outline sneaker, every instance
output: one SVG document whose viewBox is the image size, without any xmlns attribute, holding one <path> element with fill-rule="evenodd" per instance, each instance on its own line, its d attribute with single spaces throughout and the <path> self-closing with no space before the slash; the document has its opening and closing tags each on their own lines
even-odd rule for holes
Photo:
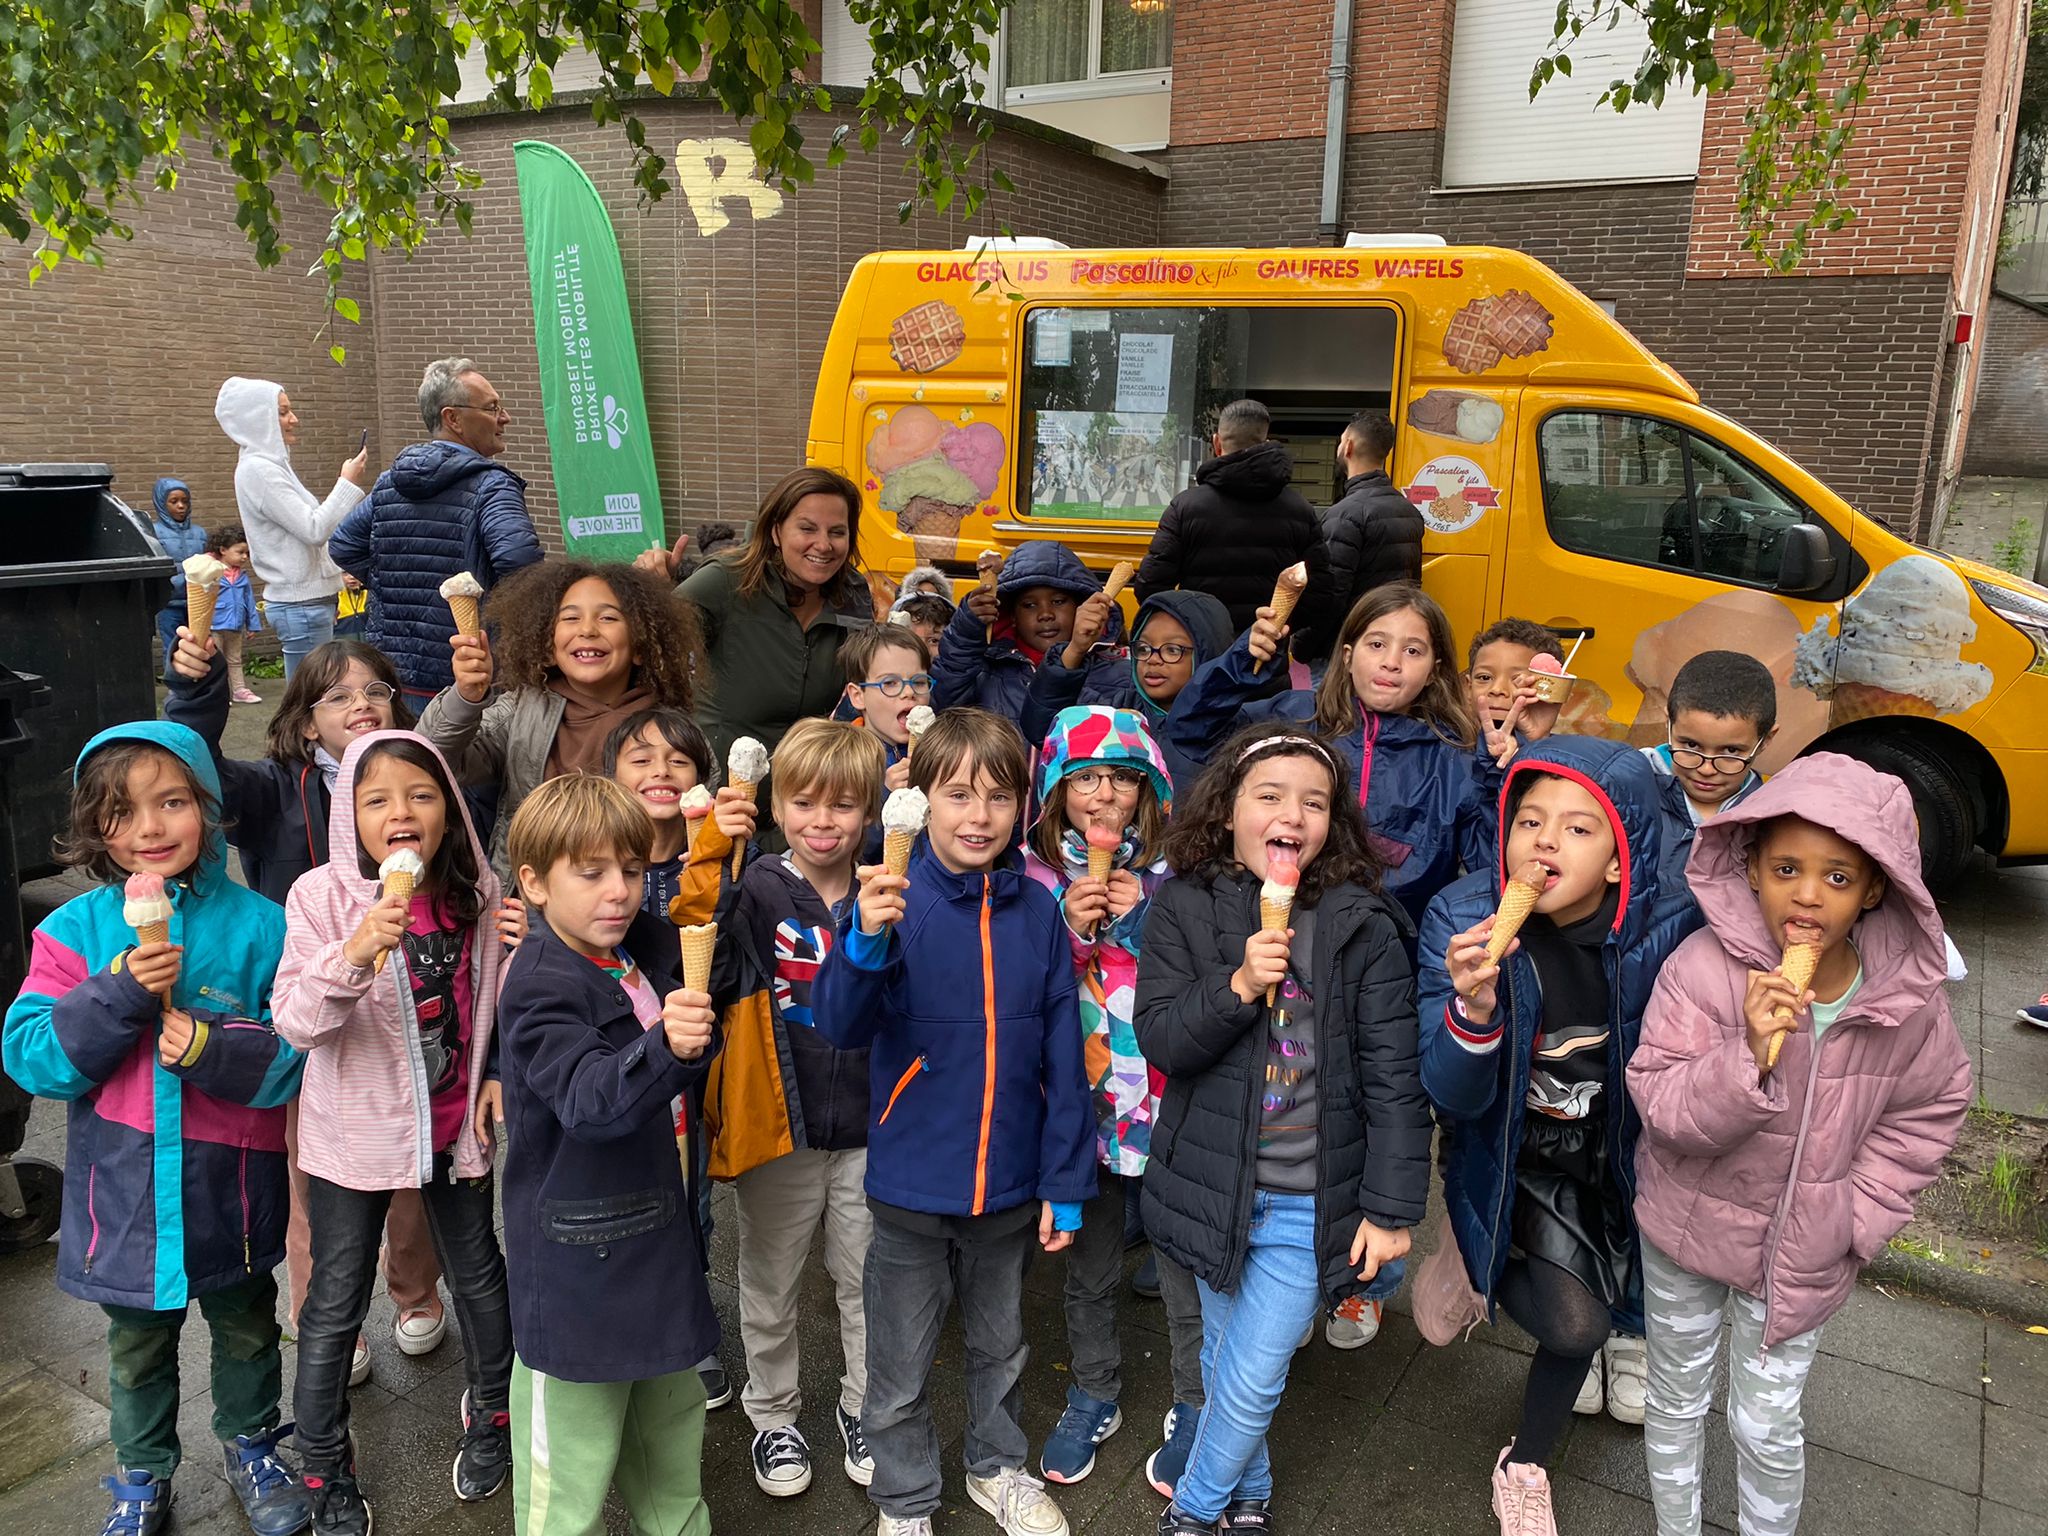
<svg viewBox="0 0 2048 1536">
<path fill-rule="evenodd" d="M 1218 1524 L 1200 1521 L 1179 1511 L 1176 1505 L 1170 1502 L 1159 1518 L 1156 1529 L 1159 1536 L 1216 1536 L 1221 1528 Z"/>
<path fill-rule="evenodd" d="M 1383 1312 L 1381 1301 L 1367 1299 L 1363 1294 L 1354 1294 L 1340 1303 L 1325 1323 L 1324 1335 L 1327 1343 L 1340 1350 L 1357 1349 L 1371 1342 L 1379 1333 Z"/>
<path fill-rule="evenodd" d="M 846 1412 L 842 1406 L 835 1404 L 835 1418 L 844 1449 L 844 1469 L 851 1482 L 864 1487 L 871 1484 L 875 1469 L 871 1453 L 865 1439 L 860 1419 Z"/>
<path fill-rule="evenodd" d="M 241 1504 L 254 1536 L 289 1536 L 305 1527 L 311 1517 L 311 1503 L 296 1473 L 277 1455 L 277 1442 L 291 1433 L 293 1426 L 287 1425 L 252 1436 L 240 1436 L 223 1446 L 226 1478 Z"/>
<path fill-rule="evenodd" d="M 470 1392 L 465 1389 L 461 1401 L 461 1419 L 463 1426 L 452 1471 L 453 1488 L 459 1499 L 470 1503 L 488 1498 L 506 1483 L 512 1468 L 508 1411 L 500 1410 L 484 1415 L 472 1414 Z"/>
<path fill-rule="evenodd" d="M 394 1328 L 397 1346 L 407 1356 L 421 1356 L 431 1352 L 443 1342 L 447 1331 L 446 1311 L 433 1308 L 418 1308 L 400 1312 Z"/>
<path fill-rule="evenodd" d="M 1164 1418 L 1163 1444 L 1148 1457 L 1145 1466 L 1145 1477 L 1156 1492 L 1171 1501 L 1178 1481 L 1184 1471 L 1193 1448 L 1201 1412 L 1199 1407 L 1176 1403 Z"/>
<path fill-rule="evenodd" d="M 306 1473 L 301 1480 L 312 1503 L 312 1536 L 370 1536 L 374 1526 L 374 1513 L 359 1488 L 351 1463 L 326 1474 Z"/>
<path fill-rule="evenodd" d="M 371 1378 L 371 1360 L 366 1338 L 359 1333 L 353 1349 L 349 1379 L 349 1386 L 353 1388 L 364 1384 Z"/>
<path fill-rule="evenodd" d="M 1068 1387 L 1067 1406 L 1046 1443 L 1041 1458 L 1041 1469 L 1047 1480 L 1062 1484 L 1078 1483 L 1091 1473 L 1096 1463 L 1096 1447 L 1120 1429 L 1122 1421 L 1118 1404 L 1093 1399 L 1076 1387 Z"/>
<path fill-rule="evenodd" d="M 1499 1522 L 1500 1536 L 1557 1536 L 1547 1472 L 1542 1467 L 1508 1463 L 1511 1446 L 1501 1452 L 1492 1477 L 1492 1505 Z"/>
<path fill-rule="evenodd" d="M 879 1518 L 875 1536 L 933 1536 L 933 1527 L 929 1516 L 898 1518 L 882 1513 Z"/>
<path fill-rule="evenodd" d="M 1157 1254 L 1149 1251 L 1130 1281 L 1130 1287 L 1134 1294 L 1145 1299 L 1156 1300 L 1161 1297 Z"/>
<path fill-rule="evenodd" d="M 1043 1484 L 1018 1468 L 1004 1468 L 986 1479 L 968 1473 L 965 1483 L 970 1500 L 993 1517 L 1006 1536 L 1068 1536 L 1068 1522 L 1057 1504 L 1046 1494 Z"/>
<path fill-rule="evenodd" d="M 263 702 L 261 695 L 248 688 L 244 687 L 233 691 L 231 697 L 234 703 L 245 705 L 259 704 Z"/>
<path fill-rule="evenodd" d="M 1640 1338 L 1617 1334 L 1610 1337 L 1604 1350 L 1606 1413 L 1617 1422 L 1630 1425 L 1643 1425 L 1646 1415 L 1647 1379 L 1646 1342 Z"/>
<path fill-rule="evenodd" d="M 751 1454 L 754 1475 L 761 1490 L 771 1497 L 791 1497 L 805 1492 L 811 1484 L 812 1474 L 809 1447 L 800 1430 L 793 1424 L 757 1432 L 752 1439 Z"/>
<path fill-rule="evenodd" d="M 698 1363 L 695 1368 L 706 1393 L 706 1411 L 716 1410 L 727 1406 L 733 1399 L 734 1394 L 729 1377 L 719 1358 L 715 1354 Z"/>
<path fill-rule="evenodd" d="M 2021 1007 L 2016 1012 L 2016 1017 L 2019 1021 L 2048 1031 L 2048 995 L 2044 995 L 2039 1004 Z"/>
<path fill-rule="evenodd" d="M 1235 1501 L 1226 1508 L 1217 1526 L 1217 1531 L 1232 1533 L 1241 1532 L 1256 1533 L 1260 1536 L 1269 1536 L 1274 1528 L 1270 1517 L 1269 1500 L 1244 1499 Z"/>
<path fill-rule="evenodd" d="M 1307 1347 L 1315 1336 L 1315 1325 L 1312 1319 L 1297 1342 L 1296 1351 Z"/>
<path fill-rule="evenodd" d="M 1602 1354 L 1596 1353 L 1589 1364 L 1588 1372 L 1574 1403 L 1574 1413 L 1584 1416 L 1597 1416 L 1602 1412 L 1605 1398 L 1603 1382 Z"/>
<path fill-rule="evenodd" d="M 168 1479 L 158 1479 L 146 1471 L 123 1469 L 115 1476 L 102 1478 L 102 1483 L 112 1496 L 112 1506 L 101 1536 L 154 1536 L 163 1529 L 168 1519 L 172 1500 Z"/>
</svg>

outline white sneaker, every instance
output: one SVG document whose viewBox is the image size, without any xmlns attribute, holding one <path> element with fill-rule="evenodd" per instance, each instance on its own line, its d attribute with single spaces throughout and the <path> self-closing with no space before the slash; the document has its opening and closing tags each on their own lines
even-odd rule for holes
<svg viewBox="0 0 2048 1536">
<path fill-rule="evenodd" d="M 1368 1299 L 1362 1295 L 1354 1295 L 1341 1302 L 1327 1320 L 1324 1331 L 1326 1342 L 1335 1348 L 1342 1350 L 1357 1349 L 1371 1342 L 1380 1330 L 1383 1308 L 1379 1301 Z"/>
<path fill-rule="evenodd" d="M 1618 1422 L 1631 1425 L 1643 1425 L 1646 1415 L 1647 1379 L 1646 1343 L 1643 1339 L 1617 1334 L 1610 1336 L 1604 1350 L 1604 1361 L 1606 1380 L 1606 1413 Z"/>
<path fill-rule="evenodd" d="M 1585 1416 L 1597 1416 L 1602 1412 L 1604 1401 L 1602 1358 L 1597 1352 L 1590 1362 L 1587 1374 L 1574 1404 L 1574 1413 Z"/>
<path fill-rule="evenodd" d="M 879 1518 L 875 1536 L 933 1536 L 933 1529 L 930 1517 L 922 1516 L 899 1519 L 882 1512 Z"/>
<path fill-rule="evenodd" d="M 442 1343 L 447 1331 L 447 1315 L 445 1310 L 416 1309 L 403 1312 L 397 1318 L 394 1331 L 399 1350 L 409 1356 L 420 1356 L 430 1353 Z"/>
<path fill-rule="evenodd" d="M 365 1337 L 359 1333 L 353 1348 L 349 1381 L 349 1387 L 360 1386 L 369 1380 L 371 1373 L 371 1359 Z"/>
<path fill-rule="evenodd" d="M 1046 1493 L 1043 1484 L 1018 1468 L 1005 1468 L 985 1479 L 968 1473 L 965 1484 L 971 1501 L 993 1517 L 1006 1536 L 1068 1536 L 1068 1522 L 1057 1504 Z"/>
</svg>

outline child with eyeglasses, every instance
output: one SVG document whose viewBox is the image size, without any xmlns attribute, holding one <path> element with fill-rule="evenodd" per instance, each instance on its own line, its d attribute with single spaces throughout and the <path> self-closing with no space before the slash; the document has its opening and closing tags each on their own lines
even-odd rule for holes
<svg viewBox="0 0 2048 1536">
<path fill-rule="evenodd" d="M 843 643 L 839 653 L 847 678 L 844 709 L 881 742 L 887 765 L 883 786 L 888 791 L 908 785 L 908 717 L 915 707 L 932 704 L 931 650 L 917 632 L 902 623 L 881 623 L 868 626 Z"/>
<path fill-rule="evenodd" d="M 1643 750 L 1659 777 L 1662 838 L 1658 888 L 1660 906 L 1694 903 L 1684 873 L 1698 826 L 1709 817 L 1742 801 L 1764 782 L 1754 763 L 1777 730 L 1777 683 L 1762 662 L 1741 652 L 1718 650 L 1699 653 L 1681 666 L 1667 694 L 1668 742 Z"/>
</svg>

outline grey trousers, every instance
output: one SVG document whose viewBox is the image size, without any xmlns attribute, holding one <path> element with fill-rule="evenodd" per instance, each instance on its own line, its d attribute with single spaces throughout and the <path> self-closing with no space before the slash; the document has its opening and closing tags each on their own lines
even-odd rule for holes
<svg viewBox="0 0 2048 1536">
<path fill-rule="evenodd" d="M 1121 1354 L 1116 1315 L 1124 1268 L 1124 1213 L 1127 1200 L 1137 1199 L 1140 1180 L 1098 1167 L 1098 1195 L 1084 1206 L 1081 1228 L 1067 1254 L 1064 1300 L 1073 1384 L 1096 1401 L 1115 1403 L 1121 1398 Z M 1202 1324 L 1199 1294 L 1193 1277 L 1160 1255 L 1157 1260 L 1162 1299 L 1168 1319 L 1175 1402 L 1199 1408 L 1205 1403 L 1201 1373 Z"/>
<path fill-rule="evenodd" d="M 1801 1395 L 1817 1349 L 1819 1327 L 1763 1350 L 1764 1305 L 1761 1300 L 1686 1271 L 1646 1240 L 1642 1244 L 1647 1332 L 1648 1384 L 1644 1445 L 1659 1536 L 1699 1536 L 1702 1526 L 1700 1488 L 1714 1365 L 1724 1316 L 1731 1325 L 1727 1425 L 1737 1453 L 1741 1536 L 1794 1536 L 1802 1506 L 1805 1466 Z"/>
</svg>

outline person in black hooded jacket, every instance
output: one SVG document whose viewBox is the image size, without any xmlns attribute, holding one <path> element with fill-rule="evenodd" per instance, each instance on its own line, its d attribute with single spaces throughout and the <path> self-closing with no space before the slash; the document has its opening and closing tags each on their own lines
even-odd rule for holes
<svg viewBox="0 0 2048 1536">
<path fill-rule="evenodd" d="M 1394 485 L 1386 469 L 1395 441 L 1394 423 L 1383 413 L 1367 412 L 1355 416 L 1340 438 L 1337 453 L 1347 475 L 1342 496 L 1323 513 L 1322 529 L 1330 560 L 1332 592 L 1339 621 L 1362 596 L 1382 584 L 1399 581 L 1421 584 L 1424 525 L 1420 510 Z M 1334 624 L 1306 648 L 1309 659 L 1318 660 L 1330 653 Z"/>
<path fill-rule="evenodd" d="M 1420 1074 L 1405 915 L 1378 887 L 1377 868 L 1343 768 L 1330 748 L 1295 725 L 1258 726 L 1232 739 L 1196 784 L 1166 840 L 1167 859 L 1176 876 L 1154 894 L 1135 986 L 1134 1030 L 1146 1059 L 1167 1078 L 1142 1189 L 1145 1228 L 1159 1252 L 1196 1274 L 1202 1290 L 1206 1403 L 1193 1451 L 1158 1528 L 1162 1536 L 1209 1534 L 1228 1515 L 1231 1529 L 1263 1529 L 1273 1478 L 1265 1438 L 1301 1334 L 1347 1295 L 1388 1295 L 1399 1286 L 1411 1228 L 1423 1218 L 1430 1174 L 1431 1122 Z M 1262 921 L 1262 893 L 1276 885 L 1293 893 L 1290 916 L 1278 925 Z"/>
<path fill-rule="evenodd" d="M 1212 443 L 1216 456 L 1196 469 L 1195 484 L 1176 496 L 1164 512 L 1134 582 L 1140 601 L 1173 587 L 1203 591 L 1220 600 L 1229 612 L 1232 634 L 1248 629 L 1259 607 L 1270 601 L 1278 574 L 1297 563 L 1306 563 L 1310 581 L 1294 615 L 1294 630 L 1301 637 L 1332 630 L 1340 616 L 1330 584 L 1328 551 L 1313 507 L 1290 485 L 1294 462 L 1284 445 L 1269 441 L 1270 415 L 1261 403 L 1246 398 L 1224 407 Z"/>
</svg>

